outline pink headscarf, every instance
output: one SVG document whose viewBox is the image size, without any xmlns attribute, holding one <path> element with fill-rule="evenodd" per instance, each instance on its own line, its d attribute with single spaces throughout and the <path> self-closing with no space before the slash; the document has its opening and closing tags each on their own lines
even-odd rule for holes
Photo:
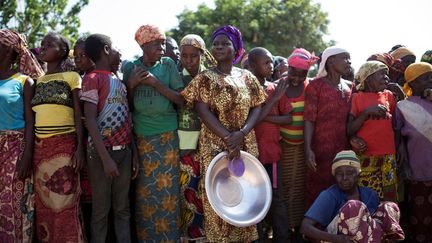
<svg viewBox="0 0 432 243">
<path fill-rule="evenodd" d="M 302 48 L 296 48 L 288 58 L 288 65 L 297 68 L 304 70 L 309 70 L 309 69 L 312 65 L 316 63 L 316 62 L 319 58 L 312 54 L 308 51 Z"/>
<path fill-rule="evenodd" d="M 166 38 L 165 34 L 158 26 L 152 25 L 147 24 L 142 26 L 136 31 L 135 35 L 135 39 L 140 46 L 149 42 L 157 40 L 165 40 Z"/>
</svg>

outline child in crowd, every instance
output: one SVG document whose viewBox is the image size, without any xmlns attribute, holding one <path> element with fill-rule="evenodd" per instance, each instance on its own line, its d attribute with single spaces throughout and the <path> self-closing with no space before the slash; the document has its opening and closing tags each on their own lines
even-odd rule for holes
<svg viewBox="0 0 432 243">
<path fill-rule="evenodd" d="M 258 121 L 261 121 L 254 127 L 259 151 L 259 159 L 263 164 L 267 171 L 271 179 L 273 187 L 273 198 L 270 212 L 270 216 L 273 229 L 273 238 L 274 242 L 286 242 L 289 238 L 289 230 L 286 225 L 288 218 L 287 206 L 283 200 L 281 192 L 283 187 L 282 183 L 278 183 L 280 180 L 280 174 L 278 169 L 281 156 L 280 138 L 279 131 L 279 126 L 291 123 L 291 114 L 280 114 L 277 107 L 278 102 L 284 94 L 288 83 L 285 79 L 281 79 L 277 86 L 273 83 L 266 80 L 266 77 L 270 77 L 273 71 L 273 67 L 272 56 L 270 52 L 264 48 L 260 47 L 255 47 L 249 53 L 249 63 L 251 72 L 254 74 L 268 95 L 267 99 L 261 111 Z M 265 240 L 262 230 L 263 229 L 259 229 L 260 238 Z M 257 227 L 261 228 L 262 222 Z"/>
<path fill-rule="evenodd" d="M 392 92 L 385 89 L 389 80 L 388 73 L 388 67 L 383 63 L 379 61 L 369 61 L 362 65 L 356 75 L 356 79 L 360 82 L 358 89 L 359 92 L 354 94 L 351 101 L 351 109 L 347 126 L 348 136 L 352 137 L 351 142 L 354 148 L 360 153 L 359 158 L 361 165 L 360 185 L 374 189 L 378 194 L 381 199 L 386 200 L 397 201 L 397 187 L 396 164 L 394 134 L 392 126 L 392 116 L 394 113 L 396 104 Z"/>
<path fill-rule="evenodd" d="M 200 166 L 199 162 L 196 158 L 196 153 L 201 126 L 201 122 L 196 112 L 191 107 L 183 106 L 178 111 L 179 121 L 178 130 L 181 168 L 180 175 L 181 197 L 180 203 L 181 211 L 181 221 L 182 237 L 192 240 L 204 239 L 203 220 L 203 214 L 201 196 L 201 191 L 199 187 L 199 182 L 202 177 L 200 171 Z M 182 81 L 186 87 L 196 75 L 206 69 L 204 63 L 210 66 L 216 65 L 216 62 L 210 53 L 206 48 L 204 41 L 200 36 L 192 34 L 184 36 L 180 43 L 180 61 L 183 68 L 181 73 Z"/>
<path fill-rule="evenodd" d="M 84 102 L 84 108 L 86 123 L 90 136 L 87 152 L 88 168 L 91 186 L 93 190 L 92 199 L 92 221 L 91 226 L 92 242 L 105 242 L 107 233 L 109 210 L 113 209 L 115 230 L 117 242 L 131 242 L 130 226 L 129 193 L 130 180 L 136 176 L 138 171 L 136 159 L 132 165 L 132 160 L 137 154 L 134 148 L 133 138 L 131 130 L 132 125 L 128 107 L 126 87 L 113 73 L 118 70 L 120 62 L 120 53 L 112 47 L 111 39 L 107 36 L 100 34 L 92 34 L 85 40 L 85 52 L 95 64 L 95 70 L 86 75 L 83 82 L 83 92 L 81 98 Z"/>
<path fill-rule="evenodd" d="M 81 206 L 84 226 L 87 240 L 90 240 L 91 234 L 90 224 L 91 220 L 91 200 L 91 190 L 87 168 L 87 164 L 84 164 L 80 172 L 80 180 L 82 193 L 80 203 L 81 201 Z M 85 37 L 80 37 L 75 43 L 73 54 L 74 54 L 74 62 L 76 66 L 76 71 L 82 75 L 93 71 L 95 67 L 93 62 L 89 59 L 85 52 Z M 84 136 L 85 145 L 88 137 L 88 131 L 84 126 Z M 84 110 L 84 102 L 81 102 L 81 110 Z M 82 117 L 84 125 L 86 120 Z"/>
<path fill-rule="evenodd" d="M 82 124 L 79 94 L 81 87 L 81 79 L 78 73 L 74 72 L 64 71 L 64 63 L 68 58 L 70 48 L 67 39 L 56 33 L 49 33 L 42 40 L 40 59 L 47 63 L 47 74 L 37 79 L 35 94 L 31 102 L 35 116 L 35 129 L 36 141 L 34 149 L 34 161 L 33 168 L 35 185 L 36 239 L 40 242 L 84 242 L 79 215 L 79 203 L 80 193 L 79 172 L 84 160 L 83 128 Z"/>
<path fill-rule="evenodd" d="M 307 76 L 310 67 L 315 64 L 318 58 L 303 48 L 296 48 L 288 58 L 287 63 L 288 67 L 287 78 L 289 84 L 287 90 L 278 103 L 279 114 L 290 114 L 292 119 L 288 124 L 281 125 L 280 129 L 282 153 L 280 172 L 282 179 L 283 186 L 282 195 L 288 206 L 287 209 L 288 218 L 287 223 L 290 229 L 294 229 L 295 242 L 301 242 L 301 237 L 298 231 L 300 225 L 305 211 L 306 169 L 304 154 L 304 136 L 303 132 L 304 126 L 304 121 L 303 117 L 304 113 L 305 95 L 305 91 L 309 83 Z"/>
</svg>

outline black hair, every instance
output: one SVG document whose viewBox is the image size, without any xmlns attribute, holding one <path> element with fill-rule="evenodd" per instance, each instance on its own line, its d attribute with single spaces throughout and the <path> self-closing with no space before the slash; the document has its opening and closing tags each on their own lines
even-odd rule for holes
<svg viewBox="0 0 432 243">
<path fill-rule="evenodd" d="M 102 53 L 104 50 L 105 46 L 108 46 L 110 49 L 112 45 L 111 37 L 101 34 L 93 34 L 89 36 L 88 36 L 85 41 L 85 52 L 90 59 L 94 62 L 98 62 L 101 57 Z"/>
<path fill-rule="evenodd" d="M 406 46 L 402 44 L 398 44 L 394 46 L 393 46 L 389 52 L 387 53 L 390 53 L 401 47 L 405 47 Z"/>
<path fill-rule="evenodd" d="M 273 56 L 273 63 L 274 67 L 276 67 L 280 64 L 284 62 L 287 62 L 287 58 L 280 56 Z"/>
<path fill-rule="evenodd" d="M 79 37 L 76 41 L 74 47 L 74 48 L 79 45 L 85 45 L 85 42 L 87 38 L 87 36 L 81 36 L 83 37 Z"/>
<path fill-rule="evenodd" d="M 260 57 L 261 57 L 266 54 L 269 53 L 271 57 L 271 53 L 266 49 L 262 47 L 254 47 L 248 54 L 248 58 L 249 64 L 255 63 L 258 59 Z"/>
<path fill-rule="evenodd" d="M 70 43 L 68 39 L 67 39 L 63 36 L 58 33 L 54 32 L 50 32 L 45 36 L 50 36 L 55 37 L 59 39 L 63 49 L 65 52 L 65 53 L 62 58 L 62 60 L 66 60 L 68 58 L 70 50 Z"/>
</svg>

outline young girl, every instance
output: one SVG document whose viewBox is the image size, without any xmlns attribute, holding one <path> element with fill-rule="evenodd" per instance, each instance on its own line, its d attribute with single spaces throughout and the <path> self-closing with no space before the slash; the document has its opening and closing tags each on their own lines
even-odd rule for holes
<svg viewBox="0 0 432 243">
<path fill-rule="evenodd" d="M 33 54 L 27 48 L 27 44 L 24 36 L 10 30 L 4 29 L 0 31 L 0 126 L 0 216 L 1 220 L 0 227 L 0 242 L 8 243 L 19 242 L 32 242 L 34 203 L 32 189 L 33 180 L 31 173 L 34 139 L 34 116 L 31 110 L 30 102 L 34 92 L 33 78 L 37 78 L 43 74 L 42 70 Z M 15 70 L 14 66 L 18 60 L 19 71 Z"/>
<path fill-rule="evenodd" d="M 49 33 L 42 41 L 40 57 L 47 65 L 47 74 L 37 79 L 35 95 L 31 102 L 35 113 L 35 124 L 36 142 L 34 152 L 35 205 L 36 213 L 36 239 L 41 242 L 83 242 L 82 230 L 78 216 L 79 208 L 80 185 L 78 173 L 83 162 L 83 151 L 82 126 L 79 93 L 81 86 L 81 79 L 78 73 L 63 71 L 63 62 L 67 59 L 70 48 L 67 39 L 56 33 Z"/>
<path fill-rule="evenodd" d="M 384 63 L 377 61 L 369 61 L 362 65 L 355 78 L 360 81 L 359 88 L 359 92 L 353 95 L 352 99 L 351 110 L 348 122 L 348 136 L 354 136 L 355 135 L 360 138 L 358 149 L 360 153 L 359 157 L 361 165 L 360 185 L 374 189 L 378 194 L 381 199 L 395 201 L 397 200 L 396 186 L 397 182 L 396 175 L 396 165 L 394 135 L 392 124 L 392 115 L 395 110 L 395 101 L 393 95 L 390 91 L 385 89 L 389 80 L 388 75 L 388 68 Z M 356 142 L 352 140 L 355 146 Z"/>
<path fill-rule="evenodd" d="M 199 188 L 199 181 L 201 177 L 199 162 L 196 159 L 196 153 L 199 133 L 201 127 L 201 123 L 196 112 L 189 107 L 183 106 L 179 111 L 179 124 L 178 129 L 181 167 L 180 176 L 181 195 L 180 199 L 181 213 L 181 222 L 182 236 L 189 240 L 197 240 L 204 237 L 203 222 L 203 214 L 201 196 L 201 192 Z M 204 40 L 199 35 L 189 34 L 184 37 L 180 43 L 180 59 L 183 69 L 181 75 L 184 84 L 186 87 L 197 74 L 205 70 L 204 62 L 213 67 L 216 62 L 205 46 Z"/>
</svg>

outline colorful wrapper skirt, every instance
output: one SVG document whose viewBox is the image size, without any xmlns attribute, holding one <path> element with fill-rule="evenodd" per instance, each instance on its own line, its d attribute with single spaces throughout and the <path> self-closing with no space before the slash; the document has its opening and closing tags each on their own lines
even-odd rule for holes
<svg viewBox="0 0 432 243">
<path fill-rule="evenodd" d="M 432 181 L 408 181 L 408 189 L 409 225 L 410 227 L 409 242 L 432 242 Z"/>
<path fill-rule="evenodd" d="M 179 178 L 180 170 L 178 142 L 177 132 L 171 131 L 159 135 L 142 137 L 143 136 L 137 136 L 137 142 L 140 160 L 139 174 L 136 180 L 136 203 L 135 216 L 137 231 L 137 235 L 139 242 L 170 242 L 177 243 L 180 239 L 180 191 Z"/>
<path fill-rule="evenodd" d="M 397 175 L 397 167 L 396 160 L 394 155 L 374 156 L 370 156 L 360 155 L 359 157 L 361 164 L 361 171 L 359 181 L 359 185 L 362 186 L 367 187 L 376 191 L 381 199 L 387 201 L 391 201 L 398 202 L 398 193 L 397 188 L 398 184 Z"/>
<path fill-rule="evenodd" d="M 72 165 L 72 157 L 76 150 L 76 133 L 68 133 L 70 134 L 58 135 L 46 138 L 36 138 L 35 144 L 34 163 L 35 205 L 36 217 L 35 216 L 36 232 L 36 237 L 39 242 L 50 242 L 54 243 L 61 242 L 84 242 L 81 224 L 79 217 L 79 202 L 81 190 L 79 177 Z"/>
<path fill-rule="evenodd" d="M 24 243 L 32 241 L 33 233 L 34 204 L 33 183 L 33 176 L 24 180 L 17 179 L 17 164 L 21 157 L 24 149 L 23 137 L 23 133 L 18 131 L 0 131 L 0 242 L 5 243 Z"/>
<path fill-rule="evenodd" d="M 180 181 L 181 198 L 180 202 L 181 208 L 181 222 L 182 236 L 190 240 L 194 240 L 204 238 L 203 221 L 203 207 L 201 195 L 202 191 L 199 187 L 201 178 L 199 162 L 195 160 L 194 152 L 181 157 L 180 160 L 181 164 Z"/>
<path fill-rule="evenodd" d="M 396 203 L 390 202 L 384 202 L 380 204 L 375 212 L 371 216 L 365 204 L 357 200 L 349 200 L 339 211 L 339 213 L 327 228 L 327 232 L 334 234 L 341 234 L 349 236 L 351 241 L 357 243 L 375 243 L 386 242 L 383 240 L 392 240 L 396 241 L 403 240 L 405 236 L 403 231 L 399 224 L 400 212 Z"/>
<path fill-rule="evenodd" d="M 298 145 L 294 145 L 283 142 L 281 142 L 282 148 L 282 159 L 279 167 L 281 171 L 282 191 L 283 200 L 285 201 L 288 206 L 288 226 L 291 228 L 299 227 L 304 217 L 305 209 L 306 174 L 307 167 L 306 166 L 304 156 L 304 148 L 303 144 Z"/>
</svg>

